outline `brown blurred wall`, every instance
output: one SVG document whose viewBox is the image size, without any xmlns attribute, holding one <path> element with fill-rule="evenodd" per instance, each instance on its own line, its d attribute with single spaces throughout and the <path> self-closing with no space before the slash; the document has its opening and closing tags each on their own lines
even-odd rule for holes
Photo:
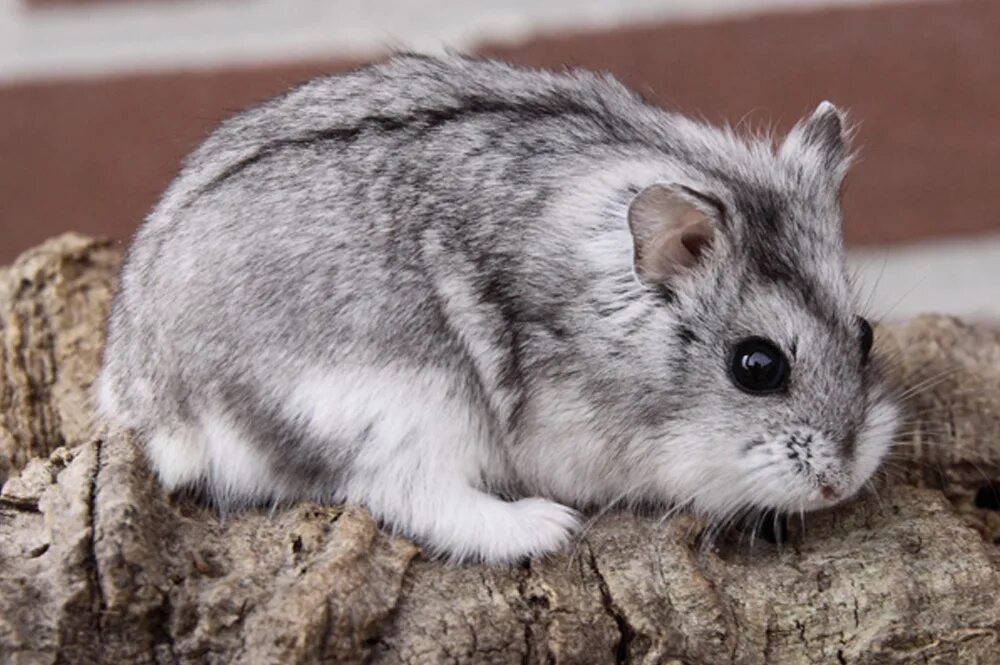
<svg viewBox="0 0 1000 665">
<path fill-rule="evenodd" d="M 515 45 L 484 45 L 479 51 L 525 64 L 552 67 L 570 63 L 611 71 L 661 105 L 709 119 L 756 127 L 773 124 L 782 130 L 825 98 L 850 109 L 859 126 L 860 162 L 850 177 L 845 199 L 846 231 L 850 244 L 882 244 L 924 238 L 1000 231 L 1000 131 L 1000 2 L 970 1 L 873 7 L 776 14 L 692 24 L 662 24 L 578 34 L 551 35 Z M 0 264 L 48 236 L 69 229 L 127 239 L 176 170 L 180 160 L 214 124 L 230 114 L 312 75 L 343 70 L 355 63 L 321 62 L 290 65 L 20 84 L 0 88 Z"/>
</svg>

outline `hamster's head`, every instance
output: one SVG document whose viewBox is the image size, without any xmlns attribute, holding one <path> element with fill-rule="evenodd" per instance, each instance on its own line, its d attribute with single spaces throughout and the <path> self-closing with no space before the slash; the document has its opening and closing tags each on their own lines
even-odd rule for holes
<svg viewBox="0 0 1000 665">
<path fill-rule="evenodd" d="M 720 132 L 686 182 L 652 184 L 639 192 L 628 209 L 636 273 L 641 282 L 667 296 L 669 319 L 660 334 L 671 338 L 660 346 L 673 388 L 684 400 L 676 400 L 668 433 L 653 466 L 666 495 L 712 517 L 728 516 L 748 507 L 793 512 L 830 506 L 855 494 L 872 476 L 895 436 L 899 409 L 886 383 L 871 324 L 862 317 L 845 267 L 839 200 L 840 185 L 849 161 L 842 115 L 825 102 L 776 148 L 763 142 L 745 143 Z"/>
</svg>

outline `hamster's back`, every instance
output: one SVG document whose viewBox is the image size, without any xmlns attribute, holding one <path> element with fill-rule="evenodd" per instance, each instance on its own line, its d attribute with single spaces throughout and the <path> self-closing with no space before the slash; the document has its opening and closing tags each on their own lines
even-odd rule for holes
<svg viewBox="0 0 1000 665">
<path fill-rule="evenodd" d="M 569 176 L 584 167 L 586 155 L 649 149 L 664 136 L 666 114 L 648 107 L 615 80 L 587 72 L 559 74 L 518 69 L 498 62 L 404 56 L 347 74 L 315 80 L 226 121 L 192 155 L 137 234 L 126 261 L 110 319 L 99 397 L 103 410 L 122 423 L 144 430 L 190 424 L 205 403 L 255 404 L 260 412 L 285 380 L 319 364 L 400 356 L 413 363 L 463 364 L 447 320 L 434 299 L 438 268 L 465 276 L 476 290 L 517 281 L 528 246 L 540 233 L 541 212 Z M 553 283 L 539 284 L 535 274 L 522 285 L 556 293 L 572 287 L 572 258 L 551 257 L 552 261 L 568 260 L 563 270 L 553 266 Z"/>
</svg>

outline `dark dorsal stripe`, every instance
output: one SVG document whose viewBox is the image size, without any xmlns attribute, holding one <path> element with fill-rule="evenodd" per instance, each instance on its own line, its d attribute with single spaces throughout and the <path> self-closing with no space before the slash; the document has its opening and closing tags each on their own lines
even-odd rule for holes
<svg viewBox="0 0 1000 665">
<path fill-rule="evenodd" d="M 503 115 L 528 123 L 555 117 L 580 116 L 596 121 L 608 135 L 629 143 L 629 138 L 620 135 L 621 126 L 605 112 L 588 106 L 562 95 L 554 95 L 540 100 L 511 101 L 470 96 L 454 106 L 422 109 L 413 113 L 396 117 L 376 114 L 363 117 L 351 126 L 326 128 L 308 132 L 300 136 L 278 139 L 262 146 L 253 154 L 229 166 L 202 187 L 191 197 L 191 201 L 217 188 L 225 181 L 268 156 L 288 147 L 306 147 L 322 142 L 333 141 L 347 143 L 353 142 L 364 133 L 375 132 L 391 133 L 408 130 L 432 131 L 445 125 L 487 115 Z"/>
</svg>

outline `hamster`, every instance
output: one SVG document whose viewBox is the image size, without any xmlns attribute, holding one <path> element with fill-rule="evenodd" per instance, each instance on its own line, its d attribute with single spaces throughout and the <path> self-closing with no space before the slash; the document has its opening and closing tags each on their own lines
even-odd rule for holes
<svg viewBox="0 0 1000 665">
<path fill-rule="evenodd" d="M 197 489 L 221 508 L 308 500 L 362 505 L 388 528 L 416 540 L 431 557 L 503 563 L 557 551 L 580 525 L 580 512 L 612 505 L 674 505 L 721 521 L 751 507 L 789 512 L 822 508 L 854 495 L 872 475 L 895 435 L 899 411 L 871 354 L 872 328 L 859 316 L 844 262 L 838 195 L 850 158 L 843 116 L 825 102 L 778 144 L 766 137 L 744 137 L 653 107 L 609 76 L 586 71 L 544 72 L 459 56 L 401 55 L 347 74 L 316 79 L 224 122 L 190 157 L 137 233 L 126 258 L 109 320 L 98 393 L 100 411 L 144 439 L 149 460 L 166 489 Z"/>
</svg>

